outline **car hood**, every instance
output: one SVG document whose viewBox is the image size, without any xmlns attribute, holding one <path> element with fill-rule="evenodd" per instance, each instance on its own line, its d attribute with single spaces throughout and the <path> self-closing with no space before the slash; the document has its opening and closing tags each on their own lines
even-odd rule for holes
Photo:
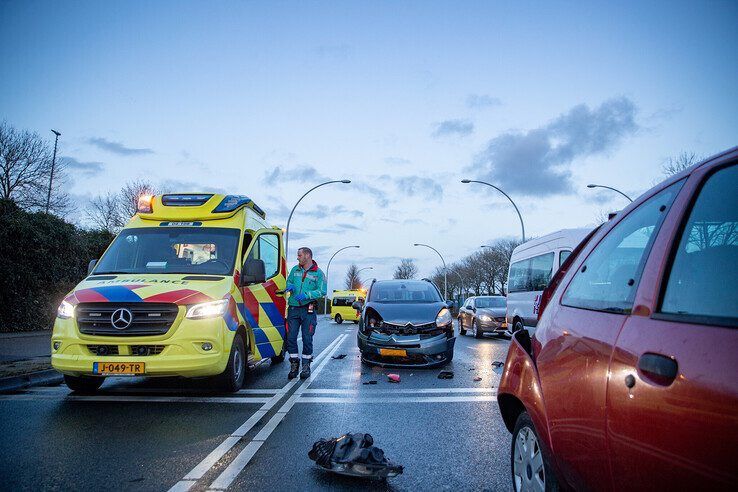
<svg viewBox="0 0 738 492">
<path fill-rule="evenodd" d="M 419 324 L 423 324 L 430 323 L 435 321 L 440 310 L 446 307 L 445 303 L 441 302 L 433 303 L 409 303 L 405 304 L 385 303 L 377 303 L 371 302 L 366 306 L 375 310 L 381 317 L 383 321 L 387 323 L 403 325 L 408 323 Z"/>
<path fill-rule="evenodd" d="M 494 317 L 504 317 L 506 314 L 506 308 L 478 308 L 476 314 L 481 316 L 482 314 Z"/>
<path fill-rule="evenodd" d="M 153 302 L 174 303 L 180 305 L 189 305 L 224 298 L 229 292 L 234 283 L 233 276 L 179 275 L 122 275 L 97 275 L 89 277 L 78 284 L 65 300 L 73 304 L 84 302 Z"/>
</svg>

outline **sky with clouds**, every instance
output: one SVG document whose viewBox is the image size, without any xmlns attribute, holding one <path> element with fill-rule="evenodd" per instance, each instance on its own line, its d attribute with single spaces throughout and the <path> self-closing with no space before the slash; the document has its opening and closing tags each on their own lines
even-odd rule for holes
<svg viewBox="0 0 738 492">
<path fill-rule="evenodd" d="M 250 195 L 277 225 L 285 225 L 290 209 L 303 192 L 325 179 L 352 179 L 352 184 L 325 185 L 304 198 L 291 224 L 291 247 L 310 245 L 323 266 L 334 250 L 353 243 L 362 246 L 339 254 L 330 268 L 333 289 L 351 260 L 386 278 L 402 257 L 415 257 L 424 276 L 440 263 L 432 251 L 411 246 L 415 242 L 432 244 L 452 263 L 495 239 L 519 236 L 520 223 L 508 201 L 489 187 L 460 184 L 462 178 L 487 180 L 502 188 L 517 202 L 529 237 L 560 229 L 593 225 L 601 213 L 622 208 L 624 197 L 585 188 L 595 181 L 637 196 L 659 180 L 664 160 L 685 150 L 706 156 L 738 144 L 738 3 L 733 1 L 689 2 L 164 2 L 0 1 L 0 120 L 51 137 L 50 127 L 61 131 L 58 154 L 68 162 L 71 193 L 83 204 L 97 193 L 117 190 L 128 179 L 146 179 L 171 191 L 215 191 Z"/>
</svg>

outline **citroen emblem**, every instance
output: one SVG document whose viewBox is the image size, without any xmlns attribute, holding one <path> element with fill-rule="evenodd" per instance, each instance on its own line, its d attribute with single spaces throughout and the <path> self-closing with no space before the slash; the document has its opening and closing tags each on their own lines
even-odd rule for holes
<svg viewBox="0 0 738 492">
<path fill-rule="evenodd" d="M 112 313 L 111 318 L 111 323 L 114 328 L 121 330 L 128 328 L 131 324 L 133 319 L 133 315 L 131 311 L 125 308 L 119 308 Z"/>
</svg>

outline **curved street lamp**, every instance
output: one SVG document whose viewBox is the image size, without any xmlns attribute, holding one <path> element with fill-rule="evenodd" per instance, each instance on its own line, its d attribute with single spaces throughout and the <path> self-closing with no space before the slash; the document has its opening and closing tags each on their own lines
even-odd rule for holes
<svg viewBox="0 0 738 492">
<path fill-rule="evenodd" d="M 330 258 L 326 268 L 326 285 L 328 281 L 328 276 L 331 262 L 334 257 L 340 252 L 346 249 L 353 248 L 361 248 L 357 245 L 351 245 L 353 246 L 348 246 L 338 249 Z M 327 300 L 328 296 L 327 293 L 324 299 L 324 314 L 328 315 L 327 310 Z"/>
<path fill-rule="evenodd" d="M 462 290 L 460 297 L 464 298 L 463 297 L 463 293 L 464 289 L 463 283 L 463 279 L 459 272 L 455 269 L 453 268 L 449 268 L 450 271 L 458 276 L 460 280 L 461 292 Z"/>
<path fill-rule="evenodd" d="M 420 243 L 414 243 L 414 246 L 423 246 L 428 248 L 432 250 L 437 253 L 441 260 L 443 264 L 444 274 L 444 302 L 447 301 L 447 269 L 445 261 L 442 255 L 436 249 L 429 245 Z"/>
<path fill-rule="evenodd" d="M 365 270 L 373 270 L 373 267 L 365 267 L 358 270 L 357 269 L 356 275 L 357 279 L 361 282 L 361 280 L 358 274 L 362 271 Z"/>
<path fill-rule="evenodd" d="M 496 186 L 486 182 L 476 180 L 462 179 L 461 182 L 465 184 L 472 183 L 477 183 L 486 185 L 491 187 L 495 189 L 504 195 L 511 203 L 515 209 L 519 217 L 521 225 L 522 233 L 522 241 L 525 242 L 525 232 L 523 220 L 518 208 L 514 202 L 507 193 L 502 190 Z"/>
<path fill-rule="evenodd" d="M 317 185 L 310 189 L 301 196 L 295 204 L 292 209 L 288 218 L 287 224 L 285 232 L 285 253 L 288 258 L 289 255 L 289 232 L 291 219 L 296 208 L 303 198 L 311 192 L 319 187 L 334 183 L 340 183 L 347 184 L 351 183 L 351 180 L 345 179 L 343 180 L 333 180 L 322 183 Z"/>
<path fill-rule="evenodd" d="M 621 191 L 615 188 L 603 185 L 593 184 L 588 184 L 587 187 L 590 188 L 603 188 L 611 190 L 616 192 L 620 194 L 630 201 L 630 203 L 634 201 L 627 195 Z"/>
</svg>

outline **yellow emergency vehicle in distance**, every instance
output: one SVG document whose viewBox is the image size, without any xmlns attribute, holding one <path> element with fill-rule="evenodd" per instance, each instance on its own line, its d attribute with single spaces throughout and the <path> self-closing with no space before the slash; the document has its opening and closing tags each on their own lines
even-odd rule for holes
<svg viewBox="0 0 738 492">
<path fill-rule="evenodd" d="M 351 307 L 354 302 L 359 301 L 363 303 L 365 298 L 366 290 L 333 290 L 333 295 L 331 305 L 331 317 L 337 324 L 341 324 L 344 320 L 358 323 L 360 313 Z"/>
<path fill-rule="evenodd" d="M 195 377 L 216 376 L 220 387 L 227 391 L 238 391 L 250 367 L 266 360 L 276 363 L 284 361 L 286 300 L 280 292 L 285 288 L 286 264 L 281 228 L 268 226 L 263 211 L 246 196 L 202 193 L 144 196 L 139 199 L 138 212 L 118 234 L 99 261 L 91 262 L 88 276 L 69 293 L 59 306 L 52 336 L 52 366 L 64 374 L 66 384 L 74 391 L 93 392 L 99 388 L 106 376 L 174 376 Z"/>
</svg>

